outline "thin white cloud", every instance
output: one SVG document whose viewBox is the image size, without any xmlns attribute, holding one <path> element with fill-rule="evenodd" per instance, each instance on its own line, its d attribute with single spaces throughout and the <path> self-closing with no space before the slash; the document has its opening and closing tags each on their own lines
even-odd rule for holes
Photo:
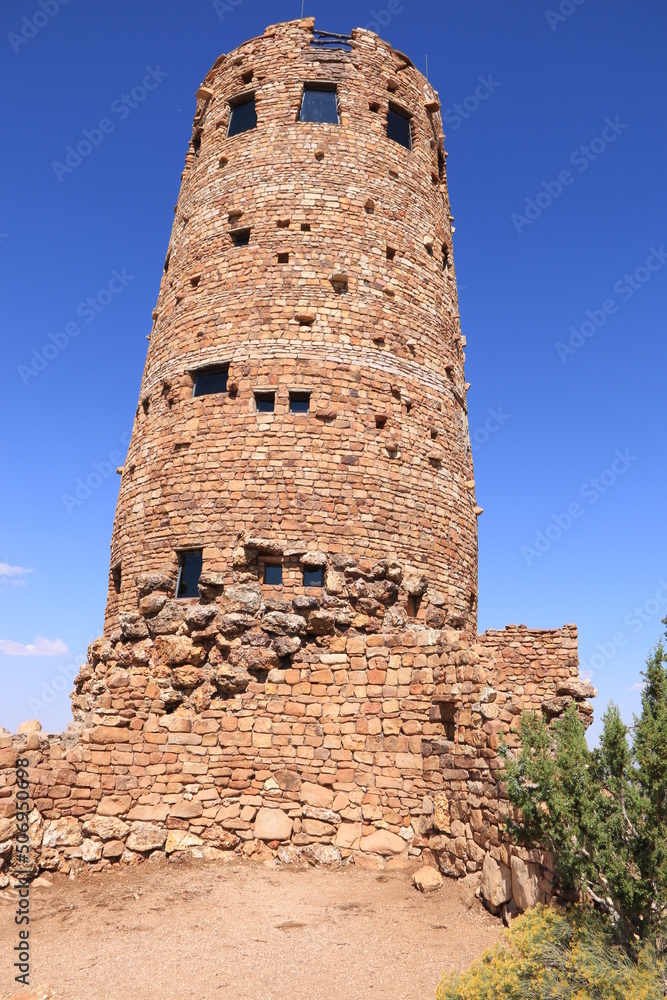
<svg viewBox="0 0 667 1000">
<path fill-rule="evenodd" d="M 645 686 L 645 681 L 639 681 L 627 688 L 628 691 L 642 691 Z"/>
<path fill-rule="evenodd" d="M 0 587 L 4 584 L 8 584 L 16 586 L 25 586 L 25 581 L 24 577 L 33 571 L 31 569 L 20 566 L 13 566 L 5 562 L 0 562 Z"/>
<path fill-rule="evenodd" d="M 69 651 L 67 646 L 62 639 L 52 640 L 37 636 L 33 643 L 24 644 L 10 640 L 0 639 L 0 653 L 9 656 L 55 656 L 66 655 Z"/>
</svg>

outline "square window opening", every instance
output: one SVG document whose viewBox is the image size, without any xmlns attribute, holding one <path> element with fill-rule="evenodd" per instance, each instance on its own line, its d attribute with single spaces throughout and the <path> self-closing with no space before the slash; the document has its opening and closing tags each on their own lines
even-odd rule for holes
<svg viewBox="0 0 667 1000">
<path fill-rule="evenodd" d="M 339 119 L 336 88 L 332 86 L 305 84 L 299 115 L 299 122 L 309 122 L 339 124 Z"/>
<path fill-rule="evenodd" d="M 283 580 L 283 569 L 282 564 L 266 564 L 264 571 L 264 584 L 271 586 L 282 586 Z"/>
<path fill-rule="evenodd" d="M 249 245 L 251 228 L 235 229 L 230 233 L 232 240 L 234 246 L 239 247 Z"/>
<path fill-rule="evenodd" d="M 455 740 L 456 726 L 456 703 L 452 702 L 439 702 L 440 717 L 444 730 L 446 739 L 452 742 Z"/>
<path fill-rule="evenodd" d="M 422 600 L 422 596 L 409 595 L 407 601 L 407 613 L 409 618 L 416 618 L 420 608 Z"/>
<path fill-rule="evenodd" d="M 289 408 L 291 413 L 298 414 L 305 414 L 309 413 L 310 405 L 310 392 L 290 392 L 289 397 Z"/>
<path fill-rule="evenodd" d="M 303 583 L 304 587 L 323 587 L 324 583 L 324 567 L 309 567 L 305 566 L 303 570 Z"/>
<path fill-rule="evenodd" d="M 256 411 L 259 413 L 273 413 L 275 408 L 275 392 L 257 392 L 255 395 L 255 399 Z"/>
<path fill-rule="evenodd" d="M 409 150 L 412 150 L 412 140 L 411 119 L 406 113 L 398 110 L 390 106 L 387 115 L 387 134 L 388 138 L 400 144 Z"/>
<path fill-rule="evenodd" d="M 289 252 L 284 252 L 282 253 L 278 253 L 277 258 L 279 264 L 285 264 L 289 263 Z"/>
<path fill-rule="evenodd" d="M 311 230 L 311 225 L 307 223 L 302 223 L 300 228 L 302 232 L 310 232 Z"/>
<path fill-rule="evenodd" d="M 237 103 L 232 104 L 229 124 L 227 132 L 227 137 L 231 137 L 249 130 L 254 129 L 257 125 L 257 117 L 255 103 L 255 95 L 242 100 Z"/>
<path fill-rule="evenodd" d="M 228 391 L 228 377 L 229 365 L 213 368 L 194 373 L 193 380 L 193 398 L 200 396 L 212 394 L 224 393 Z"/>
<path fill-rule="evenodd" d="M 202 570 L 203 558 L 203 549 L 198 549 L 181 552 L 179 558 L 179 566 L 176 589 L 176 599 L 199 597 L 198 586 Z"/>
<path fill-rule="evenodd" d="M 392 247 L 388 246 L 386 248 L 386 254 L 387 260 L 393 260 L 396 254 L 396 249 Z"/>
</svg>

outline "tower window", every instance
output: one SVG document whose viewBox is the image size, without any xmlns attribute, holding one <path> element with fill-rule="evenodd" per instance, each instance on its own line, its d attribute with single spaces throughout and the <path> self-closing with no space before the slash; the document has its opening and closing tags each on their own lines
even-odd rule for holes
<svg viewBox="0 0 667 1000">
<path fill-rule="evenodd" d="M 313 122 L 339 124 L 336 88 L 323 85 L 317 85 L 307 84 L 304 89 L 299 116 L 299 122 Z"/>
<path fill-rule="evenodd" d="M 255 103 L 255 95 L 242 100 L 232 105 L 230 119 L 227 134 L 227 138 L 257 127 L 257 117 Z"/>
<path fill-rule="evenodd" d="M 122 580 L 122 566 L 121 562 L 118 562 L 111 567 L 112 581 L 115 593 L 120 595 Z"/>
<path fill-rule="evenodd" d="M 275 392 L 256 392 L 255 397 L 256 411 L 260 413 L 273 413 L 275 408 Z"/>
<path fill-rule="evenodd" d="M 310 392 L 290 392 L 289 397 L 289 407 L 291 413 L 299 414 L 308 413 L 309 411 L 310 397 Z"/>
<path fill-rule="evenodd" d="M 198 585 L 202 570 L 203 554 L 201 549 L 185 551 L 180 554 L 178 574 L 176 588 L 176 599 L 198 597 Z"/>
<path fill-rule="evenodd" d="M 442 248 L 442 265 L 443 271 L 447 272 L 449 265 L 449 253 L 447 245 L 443 243 Z"/>
<path fill-rule="evenodd" d="M 412 140 L 410 116 L 403 112 L 395 108 L 390 106 L 388 110 L 387 119 L 387 137 L 402 145 L 407 149 L 412 150 Z"/>
<path fill-rule="evenodd" d="M 227 392 L 228 372 L 228 365 L 217 367 L 201 371 L 194 374 L 193 397 Z"/>
<path fill-rule="evenodd" d="M 323 567 L 309 567 L 305 566 L 303 570 L 303 583 L 304 587 L 322 587 L 324 584 L 324 571 Z"/>
<path fill-rule="evenodd" d="M 264 584 L 272 586 L 281 586 L 283 582 L 283 568 L 281 564 L 266 564 L 264 572 Z"/>
<path fill-rule="evenodd" d="M 279 264 L 285 264 L 289 262 L 289 252 L 282 252 L 277 254 L 277 260 Z"/>
<path fill-rule="evenodd" d="M 248 245 L 250 240 L 250 235 L 251 231 L 249 227 L 245 228 L 232 230 L 230 233 L 232 239 L 233 245 L 238 247 Z"/>
</svg>

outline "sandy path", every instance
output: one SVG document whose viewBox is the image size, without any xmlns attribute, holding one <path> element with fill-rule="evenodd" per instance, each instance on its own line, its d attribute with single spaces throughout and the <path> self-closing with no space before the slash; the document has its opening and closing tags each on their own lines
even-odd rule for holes
<svg viewBox="0 0 667 1000">
<path fill-rule="evenodd" d="M 396 1000 L 431 1000 L 444 968 L 463 968 L 497 938 L 500 928 L 462 885 L 447 881 L 439 892 L 424 896 L 413 889 L 408 871 L 375 873 L 267 867 L 259 863 L 207 863 L 139 867 L 71 880 L 56 876 L 51 887 L 33 889 L 31 935 L 33 957 L 31 985 L 51 985 L 58 1000 L 218 1000 L 315 1000 L 385 998 Z M 12 996 L 11 950 L 16 942 L 12 905 L 0 905 L 0 994 Z"/>
</svg>

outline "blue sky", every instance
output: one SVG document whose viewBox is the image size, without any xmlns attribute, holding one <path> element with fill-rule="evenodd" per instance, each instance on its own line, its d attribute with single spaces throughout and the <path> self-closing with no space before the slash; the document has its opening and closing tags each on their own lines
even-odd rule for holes
<svg viewBox="0 0 667 1000">
<path fill-rule="evenodd" d="M 628 721 L 638 708 L 640 671 L 667 614 L 667 546 L 665 538 L 665 292 L 667 288 L 666 91 L 667 8 L 658 0 L 532 0 L 447 0 L 382 0 L 372 4 L 307 0 L 304 11 L 325 31 L 370 26 L 408 55 L 438 89 L 445 115 L 449 189 L 456 227 L 454 248 L 467 353 L 470 417 L 480 505 L 480 630 L 517 622 L 540 628 L 578 622 L 582 663 L 598 688 L 597 718 L 612 697 Z M 0 236 L 3 365 L 0 370 L 0 402 L 4 426 L 0 502 L 0 724 L 10 728 L 37 714 L 46 728 L 61 729 L 68 723 L 72 667 L 102 628 L 111 530 L 118 485 L 115 470 L 126 450 L 194 109 L 194 92 L 217 56 L 274 23 L 300 16 L 300 0 L 148 0 L 122 4 L 114 0 L 4 0 L 0 9 L 0 88 L 3 95 Z M 78 164 L 65 151 L 86 137 L 92 149 Z"/>
</svg>

